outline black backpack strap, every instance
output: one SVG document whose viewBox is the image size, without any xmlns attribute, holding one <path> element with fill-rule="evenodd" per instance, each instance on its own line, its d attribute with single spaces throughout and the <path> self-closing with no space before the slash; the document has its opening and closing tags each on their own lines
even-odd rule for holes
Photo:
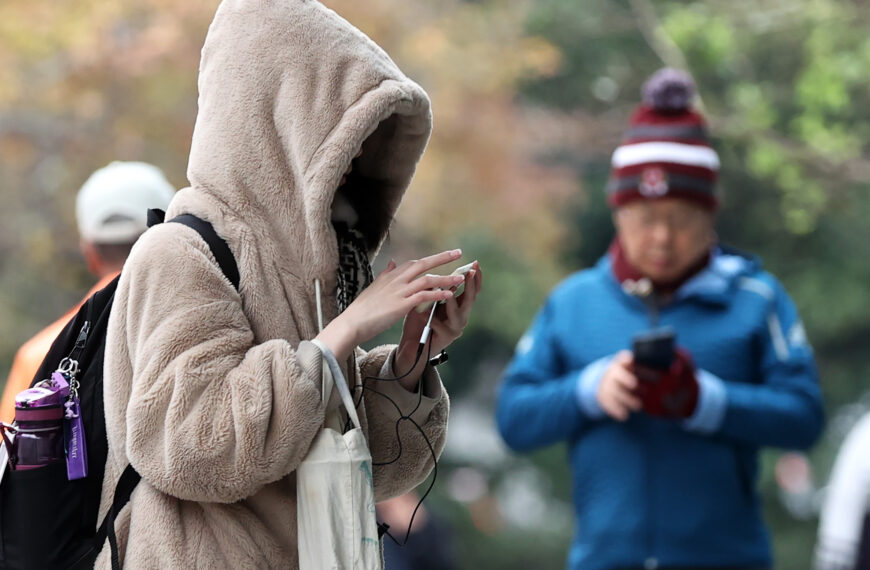
<svg viewBox="0 0 870 570">
<path fill-rule="evenodd" d="M 213 255 L 216 259 L 224 274 L 238 291 L 240 283 L 240 277 L 235 258 L 226 241 L 218 235 L 211 223 L 191 214 L 182 214 L 168 221 L 168 223 L 179 223 L 197 231 L 208 245 Z"/>
<path fill-rule="evenodd" d="M 100 549 L 108 536 L 109 539 L 112 569 L 117 570 L 121 569 L 115 529 L 115 520 L 117 515 L 129 501 L 134 490 L 141 479 L 140 475 L 136 472 L 132 465 L 128 465 L 122 474 L 116 486 L 112 504 L 109 511 L 98 529 L 94 539 L 95 548 Z"/>
<path fill-rule="evenodd" d="M 240 277 L 235 258 L 226 241 L 218 235 L 211 223 L 191 214 L 183 214 L 169 220 L 165 220 L 165 211 L 152 209 L 148 211 L 148 227 L 164 222 L 169 223 L 179 223 L 196 231 L 206 242 L 224 274 L 238 291 L 240 283 Z"/>
<path fill-rule="evenodd" d="M 161 209 L 155 209 L 149 209 L 147 212 L 147 227 L 149 228 L 164 222 L 165 218 L 165 211 Z"/>
</svg>

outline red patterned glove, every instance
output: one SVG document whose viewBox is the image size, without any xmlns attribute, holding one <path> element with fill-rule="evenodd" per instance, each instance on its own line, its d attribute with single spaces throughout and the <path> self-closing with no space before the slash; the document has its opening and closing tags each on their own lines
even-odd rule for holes
<svg viewBox="0 0 870 570">
<path fill-rule="evenodd" d="M 678 347 L 675 352 L 675 357 L 669 370 L 663 371 L 634 364 L 634 371 L 639 380 L 638 394 L 642 401 L 644 411 L 653 416 L 673 418 L 688 418 L 693 414 L 697 405 L 699 394 L 699 386 L 696 378 L 694 365 L 690 353 Z"/>
</svg>

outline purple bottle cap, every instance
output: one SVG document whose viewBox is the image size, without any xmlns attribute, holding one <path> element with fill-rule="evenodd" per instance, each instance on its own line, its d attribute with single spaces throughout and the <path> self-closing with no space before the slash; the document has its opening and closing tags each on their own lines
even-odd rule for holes
<svg viewBox="0 0 870 570">
<path fill-rule="evenodd" d="M 41 381 L 31 388 L 18 393 L 15 399 L 15 404 L 16 408 L 22 408 L 26 409 L 40 407 L 47 407 L 62 406 L 64 402 L 69 395 L 69 384 L 60 372 L 54 372 L 51 378 Z"/>
</svg>

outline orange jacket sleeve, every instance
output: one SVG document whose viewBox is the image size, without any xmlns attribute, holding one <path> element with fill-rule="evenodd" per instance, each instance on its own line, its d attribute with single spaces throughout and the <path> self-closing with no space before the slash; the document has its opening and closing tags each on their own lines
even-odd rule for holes
<svg viewBox="0 0 870 570">
<path fill-rule="evenodd" d="M 41 331 L 19 348 L 7 379 L 0 404 L 0 422 L 12 422 L 14 418 L 14 403 L 16 395 L 21 391 L 29 388 L 33 378 L 54 341 L 59 334 L 85 301 L 97 291 L 105 286 L 118 275 L 115 273 L 101 278 L 81 301 L 56 321 Z"/>
</svg>

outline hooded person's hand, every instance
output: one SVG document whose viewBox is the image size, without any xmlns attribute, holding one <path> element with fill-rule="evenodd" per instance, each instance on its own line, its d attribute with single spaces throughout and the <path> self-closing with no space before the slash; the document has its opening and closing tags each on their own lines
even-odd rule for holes
<svg viewBox="0 0 870 570">
<path fill-rule="evenodd" d="M 399 265 L 392 261 L 358 297 L 341 314 L 328 324 L 316 338 L 327 346 L 339 361 L 346 359 L 355 347 L 377 336 L 411 312 L 416 305 L 427 302 L 439 302 L 453 298 L 451 289 L 463 282 L 463 277 L 433 275 L 427 274 L 432 270 L 455 261 L 461 257 L 461 250 L 451 250 L 417 260 L 409 261 Z"/>
<path fill-rule="evenodd" d="M 476 260 L 470 270 L 451 286 L 455 288 L 464 281 L 465 285 L 464 293 L 457 297 L 450 297 L 436 308 L 431 326 L 432 330 L 428 346 L 424 347 L 424 351 L 418 360 L 417 354 L 422 333 L 429 319 L 430 310 L 422 311 L 410 310 L 405 317 L 402 336 L 395 356 L 394 371 L 400 379 L 401 384 L 412 391 L 424 369 L 427 355 L 436 356 L 461 336 L 467 323 L 476 298 L 482 287 L 483 276 L 479 264 Z"/>
</svg>

